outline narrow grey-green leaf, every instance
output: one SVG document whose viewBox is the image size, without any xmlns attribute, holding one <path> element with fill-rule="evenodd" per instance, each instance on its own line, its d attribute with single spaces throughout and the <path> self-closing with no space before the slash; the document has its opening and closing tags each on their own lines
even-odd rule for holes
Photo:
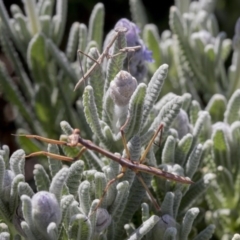
<svg viewBox="0 0 240 240">
<path fill-rule="evenodd" d="M 160 39 L 158 31 L 157 26 L 153 24 L 148 24 L 144 26 L 143 33 L 143 39 L 146 44 L 148 47 L 152 52 L 152 58 L 154 59 L 154 63 L 148 65 L 152 73 L 154 73 L 163 61 L 162 52 L 161 53 L 160 43 Z"/>
<path fill-rule="evenodd" d="M 146 100 L 145 98 L 143 117 L 143 122 L 144 124 L 147 120 L 147 117 L 149 113 L 153 107 L 154 104 L 158 98 L 159 95 L 165 79 L 167 75 L 168 69 L 168 65 L 166 64 L 162 64 L 154 74 L 151 79 L 147 87 Z"/>
<path fill-rule="evenodd" d="M 100 120 L 98 115 L 95 101 L 93 92 L 93 88 L 91 86 L 87 86 L 84 91 L 83 98 L 84 111 L 86 119 L 93 132 L 97 135 L 99 139 L 106 147 L 110 145 L 109 144 L 106 140 L 103 134 L 101 127 Z"/>
<path fill-rule="evenodd" d="M 37 190 L 40 191 L 48 191 L 49 189 L 50 184 L 50 180 L 48 175 L 46 171 L 45 170 L 42 165 L 38 164 L 36 164 L 35 167 L 34 172 L 33 170 L 34 178 Z"/>
<path fill-rule="evenodd" d="M 132 95 L 130 100 L 129 107 L 128 111 L 129 111 L 128 121 L 124 128 L 124 132 L 126 133 L 127 140 L 128 139 L 139 133 L 140 130 L 142 126 L 142 120 L 144 108 L 144 104 L 146 93 L 146 86 L 144 83 L 140 83 L 137 88 Z"/>
<path fill-rule="evenodd" d="M 129 2 L 130 6 L 131 16 L 133 20 L 141 30 L 142 30 L 145 25 L 148 22 L 147 18 L 147 14 L 146 14 L 144 6 L 141 0 L 130 0 Z"/>
<path fill-rule="evenodd" d="M 233 94 L 230 99 L 227 105 L 227 108 L 224 117 L 224 121 L 230 125 L 231 124 L 235 121 L 240 120 L 240 89 L 237 89 Z"/>
<path fill-rule="evenodd" d="M 104 20 L 105 13 L 104 9 L 104 5 L 101 3 L 97 3 L 92 11 L 89 21 L 89 26 L 88 41 L 92 41 L 91 40 L 95 41 L 98 45 L 98 49 L 101 49 L 102 45 L 103 32 Z"/>
<path fill-rule="evenodd" d="M 226 105 L 227 103 L 226 98 L 222 95 L 218 94 L 214 94 L 208 103 L 207 108 L 206 106 L 206 111 L 208 111 L 211 117 L 212 124 L 213 123 L 215 123 L 219 121 L 223 121 L 224 117 L 224 113 L 226 109 Z"/>
</svg>

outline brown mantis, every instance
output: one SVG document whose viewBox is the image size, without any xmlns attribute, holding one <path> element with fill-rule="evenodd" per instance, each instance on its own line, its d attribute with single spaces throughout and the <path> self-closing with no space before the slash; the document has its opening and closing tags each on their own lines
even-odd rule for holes
<svg viewBox="0 0 240 240">
<path fill-rule="evenodd" d="M 124 27 L 120 27 L 115 29 L 116 33 L 115 34 L 100 56 L 96 60 L 91 58 L 95 63 L 91 66 L 91 67 L 77 83 L 75 86 L 74 91 L 81 85 L 84 80 L 86 80 L 93 71 L 98 65 L 102 64 L 105 58 L 108 59 L 116 56 L 125 52 L 133 52 L 138 50 L 141 49 L 141 46 L 126 47 L 119 49 L 119 51 L 118 53 L 114 55 L 110 55 L 109 52 L 110 49 L 120 34 L 124 33 L 128 31 L 128 29 Z M 78 50 L 78 53 L 83 53 L 82 51 Z"/>
<path fill-rule="evenodd" d="M 186 184 L 194 183 L 190 179 L 170 173 L 154 167 L 145 165 L 146 157 L 155 139 L 162 130 L 164 125 L 160 123 L 160 125 L 151 139 L 141 157 L 138 161 L 130 159 L 130 153 L 126 141 L 123 130 L 124 126 L 120 129 L 122 135 L 122 139 L 123 145 L 127 155 L 127 158 L 122 157 L 116 155 L 111 152 L 104 149 L 96 145 L 92 142 L 81 137 L 79 129 L 75 129 L 72 134 L 68 137 L 68 141 L 62 141 L 45 138 L 37 135 L 17 135 L 20 136 L 24 136 L 30 138 L 37 139 L 48 143 L 68 146 L 73 147 L 77 146 L 81 146 L 82 148 L 77 156 L 74 158 L 63 156 L 48 152 L 42 151 L 29 154 L 27 157 L 31 157 L 40 155 L 44 155 L 55 159 L 60 160 L 72 162 L 78 159 L 86 149 L 89 149 L 105 156 L 120 164 L 122 168 L 119 174 L 114 178 L 108 182 L 105 188 L 102 196 L 95 210 L 99 207 L 106 193 L 111 185 L 118 180 L 122 178 L 127 170 L 128 169 L 132 170 L 136 175 L 146 190 L 152 201 L 156 209 L 160 212 L 160 208 L 155 199 L 152 195 L 150 191 L 141 177 L 140 173 L 148 173 L 153 175 L 157 177 L 164 178 L 169 180 Z"/>
</svg>

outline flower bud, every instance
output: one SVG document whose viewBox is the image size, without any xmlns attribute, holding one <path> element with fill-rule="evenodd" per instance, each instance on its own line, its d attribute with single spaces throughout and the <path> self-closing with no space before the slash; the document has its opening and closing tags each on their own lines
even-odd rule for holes
<svg viewBox="0 0 240 240">
<path fill-rule="evenodd" d="M 106 209 L 100 208 L 97 209 L 96 218 L 96 227 L 95 229 L 96 233 L 101 233 L 103 231 L 111 224 L 112 218 L 111 216 Z"/>
<path fill-rule="evenodd" d="M 37 193 L 32 197 L 32 215 L 35 223 L 38 228 L 42 230 L 46 230 L 49 224 L 49 223 L 54 222 L 58 225 L 60 223 L 62 214 L 61 211 L 59 204 L 54 194 L 45 191 L 41 191 Z"/>
<path fill-rule="evenodd" d="M 125 36 L 126 36 L 127 47 L 141 46 L 141 49 L 131 52 L 128 53 L 128 57 L 125 60 L 124 65 L 124 69 L 129 70 L 130 73 L 136 78 L 138 82 L 141 82 L 146 75 L 147 71 L 147 69 L 145 61 L 149 62 L 153 62 L 152 56 L 152 52 L 148 50 L 148 49 L 142 40 L 139 35 L 140 31 L 140 29 L 132 22 L 125 18 L 123 18 L 118 21 L 115 26 L 115 30 L 116 29 L 120 27 L 123 27 L 128 29 Z"/>
<path fill-rule="evenodd" d="M 125 106 L 128 104 L 131 97 L 133 93 L 137 87 L 137 82 L 135 78 L 130 74 L 127 72 L 122 70 L 122 71 L 119 72 L 110 84 L 109 92 L 110 96 L 113 100 L 116 105 L 121 106 Z"/>
</svg>

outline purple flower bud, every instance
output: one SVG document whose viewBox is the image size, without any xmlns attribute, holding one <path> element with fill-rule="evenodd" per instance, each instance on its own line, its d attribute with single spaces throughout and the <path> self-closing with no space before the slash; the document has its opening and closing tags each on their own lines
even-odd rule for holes
<svg viewBox="0 0 240 240">
<path fill-rule="evenodd" d="M 112 82 L 111 80 L 109 91 L 110 96 L 113 100 L 116 105 L 120 106 L 124 106 L 128 104 L 131 97 L 133 93 L 137 87 L 137 82 L 135 78 L 130 74 L 128 72 L 121 70 L 116 76 Z"/>
<path fill-rule="evenodd" d="M 145 76 L 147 71 L 145 62 L 153 62 L 152 53 L 146 46 L 142 40 L 139 35 L 140 31 L 140 29 L 132 22 L 127 19 L 124 18 L 119 20 L 115 26 L 115 28 L 122 27 L 124 27 L 128 29 L 126 33 L 126 37 L 127 47 L 140 46 L 141 46 L 141 49 L 134 52 L 129 52 L 127 57 L 124 63 L 124 69 L 128 70 L 128 68 L 130 72 L 138 81 L 138 82 L 142 81 Z"/>
<path fill-rule="evenodd" d="M 135 37 L 136 38 L 139 37 L 140 30 L 136 25 L 136 24 L 132 22 L 125 18 L 120 19 L 117 23 L 116 22 L 115 28 L 124 27 L 128 29 L 126 36 L 127 40 L 127 43 L 134 45 L 133 41 Z"/>
<path fill-rule="evenodd" d="M 96 227 L 95 229 L 96 233 L 101 233 L 103 231 L 111 224 L 112 218 L 111 216 L 106 209 L 100 208 L 97 209 L 96 218 Z"/>
<path fill-rule="evenodd" d="M 54 194 L 45 191 L 41 191 L 37 193 L 32 197 L 32 210 L 33 218 L 36 224 L 36 226 L 42 230 L 46 230 L 49 224 L 49 223 L 54 222 L 58 225 L 60 223 L 62 214 L 61 211 L 59 204 Z"/>
</svg>

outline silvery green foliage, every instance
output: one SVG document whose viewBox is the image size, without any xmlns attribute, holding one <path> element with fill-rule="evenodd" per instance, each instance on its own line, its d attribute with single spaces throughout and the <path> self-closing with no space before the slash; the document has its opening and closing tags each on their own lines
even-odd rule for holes
<svg viewBox="0 0 240 240">
<path fill-rule="evenodd" d="M 103 146 L 106 150 L 119 153 L 126 157 L 117 125 L 120 120 L 126 123 L 124 129 L 126 139 L 130 153 L 130 159 L 137 161 L 140 157 L 142 151 L 153 135 L 160 123 L 164 123 L 163 138 L 165 142 L 162 152 L 161 168 L 169 172 L 192 178 L 197 170 L 200 163 L 202 152 L 202 146 L 199 142 L 199 138 L 208 119 L 206 111 L 192 118 L 197 120 L 192 130 L 180 124 L 174 124 L 174 119 L 181 119 L 182 113 L 181 106 L 186 99 L 173 94 L 158 100 L 159 94 L 167 74 L 168 66 L 162 64 L 147 84 L 141 83 L 136 88 L 132 95 L 128 97 L 124 92 L 124 101 L 119 100 L 122 90 L 133 81 L 135 86 L 136 80 L 127 72 L 118 73 L 110 86 L 111 92 L 107 91 L 109 104 L 95 95 L 93 87 L 96 72 L 92 73 L 91 80 L 84 91 L 83 98 L 84 112 L 88 123 L 93 132 L 99 146 Z M 79 184 L 78 193 L 78 203 L 74 202 L 75 206 L 72 211 L 76 214 L 73 223 L 69 220 L 73 236 L 78 233 L 89 236 L 102 234 L 108 239 L 122 239 L 126 233 L 124 227 L 126 223 L 130 221 L 146 197 L 146 191 L 133 172 L 128 170 L 119 183 L 115 182 L 108 190 L 95 216 L 94 210 L 108 182 L 120 172 L 119 165 L 111 160 L 103 157 L 97 153 L 87 150 L 83 157 L 86 163 L 91 169 L 83 173 L 84 180 Z M 208 186 L 212 176 L 209 174 L 199 179 L 191 186 L 187 186 L 158 178 L 153 179 L 151 175 L 142 172 L 141 176 L 147 186 L 153 185 L 155 192 L 163 202 L 161 206 L 162 217 L 154 216 L 150 217 L 150 213 L 145 204 L 143 215 L 144 223 L 138 228 L 128 232 L 128 239 L 151 239 L 155 236 L 159 236 L 159 227 L 153 227 L 157 224 L 162 224 L 161 231 L 162 240 L 174 236 L 180 239 L 186 239 L 190 232 L 195 218 L 199 212 L 197 208 L 191 208 Z M 143 163 L 155 166 L 160 163 L 160 158 L 154 154 L 159 147 L 152 148 Z M 75 157 L 78 150 L 63 145 L 62 149 L 69 157 Z M 67 122 L 63 120 L 61 127 L 66 135 L 71 135 L 73 130 Z M 215 227 L 210 225 L 202 232 L 206 239 L 210 239 Z M 76 229 L 83 224 L 87 224 L 87 232 Z M 96 223 L 101 213 L 100 221 L 106 224 L 104 229 Z M 37 175 L 39 179 L 49 179 L 40 175 L 45 174 L 41 169 Z M 57 150 L 49 146 L 49 151 L 57 154 Z M 120 107 L 126 107 L 127 111 L 121 111 L 116 114 Z M 187 129 L 186 135 L 182 136 L 184 131 L 179 128 Z M 38 186 L 49 186 L 48 182 Z M 186 126 L 190 126 L 190 122 L 186 120 Z M 182 139 L 177 138 L 180 131 Z M 183 219 L 182 223 L 177 221 L 178 218 Z M 102 168 L 104 173 L 96 171 Z M 73 184 L 67 184 L 68 189 Z M 106 85 L 102 80 L 102 86 Z M 62 140 L 67 139 L 63 135 Z M 61 199 L 58 193 L 57 198 Z M 97 103 L 102 102 L 102 106 Z M 120 81 L 122 77 L 124 81 Z"/>
<path fill-rule="evenodd" d="M 11 18 L 8 14 L 2 0 L 0 2 L 0 16 L 1 20 L 0 29 L 1 34 L 0 43 L 2 49 L 9 59 L 19 79 L 19 85 L 16 85 L 8 74 L 4 64 L 0 62 L 0 72 L 1 92 L 4 92 L 6 99 L 16 107 L 21 115 L 17 119 L 19 126 L 37 134 L 41 134 L 44 132 L 49 136 L 56 138 L 59 134 L 59 129 L 55 127 L 57 122 L 64 116 L 72 125 L 76 125 L 80 124 L 86 135 L 91 136 L 82 112 L 81 102 L 77 102 L 75 107 L 73 107 L 80 92 L 73 92 L 74 86 L 81 76 L 77 54 L 78 49 L 84 52 L 88 52 L 90 44 L 101 48 L 102 43 L 104 12 L 104 8 L 103 4 L 99 3 L 95 6 L 89 21 L 89 28 L 85 25 L 77 22 L 73 23 L 71 27 L 65 51 L 64 52 L 59 49 L 65 30 L 65 26 L 67 18 L 68 0 L 38 0 L 29 0 L 23 1 L 24 12 L 15 3 L 11 7 Z M 19 143 L 26 149 L 31 150 L 42 147 L 27 141 Z M 79 57 L 85 61 L 86 57 Z M 85 64 L 83 64 L 83 71 L 85 71 Z"/>
<path fill-rule="evenodd" d="M 216 233 L 219 237 L 219 239 L 231 239 L 233 235 L 239 228 L 239 217 L 237 213 L 237 210 L 240 203 L 239 190 L 240 168 L 239 162 L 240 154 L 239 148 L 240 138 L 240 117 L 239 113 L 240 90 L 238 89 L 233 94 L 228 102 L 223 96 L 218 94 L 213 96 L 206 109 L 207 109 L 214 120 L 212 123 L 211 138 L 205 142 L 203 146 L 204 158 L 203 160 L 206 171 L 211 172 L 215 174 L 215 179 L 207 191 L 206 198 L 209 206 L 209 210 L 206 214 L 206 218 L 208 222 L 213 222 L 216 226 Z"/>
<path fill-rule="evenodd" d="M 64 133 L 63 141 L 72 133 L 72 126 L 81 128 L 81 135 L 87 139 L 92 139 L 98 146 L 124 157 L 129 157 L 124 150 L 119 129 L 125 123 L 123 128 L 130 153 L 130 160 L 137 161 L 160 123 L 164 124 L 162 135 L 158 137 L 144 160 L 144 164 L 155 166 L 167 171 L 194 179 L 191 187 L 142 173 L 141 177 L 161 204 L 161 214 L 154 209 L 146 196 L 146 191 L 133 172 L 128 170 L 123 178 L 111 185 L 97 211 L 95 209 L 109 180 L 114 179 L 120 170 L 120 165 L 98 153 L 88 150 L 80 157 L 85 161 L 77 160 L 69 167 L 63 167 L 61 162 L 48 158 L 49 172 L 40 164 L 35 166 L 34 177 L 37 193 L 34 193 L 24 179 L 24 152 L 20 150 L 14 153 L 9 160 L 9 150 L 5 145 L 0 152 L 0 202 L 0 217 L 8 225 L 0 224 L 0 237 L 4 239 L 14 238 L 37 239 L 157 239 L 211 239 L 215 226 L 210 224 L 200 232 L 196 232 L 197 217 L 201 218 L 201 214 L 195 204 L 201 202 L 204 192 L 210 209 L 205 218 L 216 224 L 217 228 L 216 234 L 225 239 L 238 239 L 234 225 L 240 221 L 234 210 L 239 207 L 239 163 L 234 159 L 239 158 L 239 90 L 235 91 L 239 84 L 239 20 L 236 25 L 233 46 L 234 52 L 230 68 L 225 72 L 224 64 L 231 48 L 231 41 L 220 32 L 214 13 L 214 0 L 187 1 L 183 0 L 176 1 L 176 6 L 170 9 L 170 23 L 171 31 L 164 31 L 160 38 L 156 26 L 147 23 L 147 19 L 142 3 L 135 0 L 130 1 L 133 18 L 142 31 L 143 38 L 148 47 L 143 43 L 139 30 L 135 24 L 125 19 L 119 20 L 131 26 L 131 34 L 119 34 L 109 53 L 116 56 L 105 61 L 101 67 L 97 66 L 89 76 L 88 81 L 79 91 L 84 96 L 75 103 L 79 93 L 72 91 L 78 79 L 96 62 L 85 56 L 79 54 L 80 68 L 76 53 L 78 49 L 89 54 L 94 60 L 102 53 L 104 6 L 100 3 L 96 5 L 90 18 L 88 29 L 84 24 L 74 23 L 71 28 L 65 52 L 59 50 L 66 22 L 67 1 L 29 0 L 24 1 L 24 12 L 16 5 L 11 6 L 12 19 L 8 15 L 2 0 L 0 0 L 1 34 L 1 46 L 13 65 L 21 83 L 20 87 L 14 85 L 2 63 L 0 69 L 1 87 L 9 101 L 18 108 L 21 115 L 17 118 L 21 126 L 35 134 L 44 135 L 57 139 L 59 132 L 58 123 L 64 118 L 61 126 Z M 61 151 L 54 145 L 48 144 L 48 152 L 58 154 L 63 151 L 67 156 L 75 157 L 80 149 L 63 146 Z M 120 50 L 135 41 L 142 46 L 141 51 L 131 54 L 135 61 L 128 60 L 129 53 L 118 54 Z M 41 145 L 27 139 L 19 138 L 21 145 L 30 152 L 42 149 Z M 142 225 L 133 225 L 134 214 L 138 213 L 142 205 Z M 145 61 L 151 61 L 152 57 L 148 48 L 152 51 L 154 63 L 149 66 L 151 77 L 147 76 L 147 66 Z M 205 111 L 201 110 L 201 103 L 209 101 Z M 168 77 L 164 91 L 161 86 Z M 110 35 L 104 40 L 106 45 L 109 41 Z M 170 93 L 169 89 L 182 96 Z M 160 99 L 160 94 L 169 93 Z M 26 68 L 21 61 L 25 62 Z"/>
<path fill-rule="evenodd" d="M 232 59 L 232 64 L 228 70 L 225 70 L 224 64 L 230 53 L 232 46 L 232 41 L 226 37 L 226 34 L 220 31 L 214 12 L 215 0 L 208 0 L 190 1 L 180 0 L 175 3 L 176 6 L 171 7 L 169 17 L 170 31 L 165 29 L 160 36 L 156 27 L 154 24 L 145 24 L 143 28 L 143 38 L 148 47 L 153 53 L 154 63 L 149 66 L 153 73 L 161 63 L 168 63 L 170 67 L 169 72 L 167 85 L 169 89 L 179 94 L 187 92 L 191 93 L 193 97 L 201 103 L 209 101 L 212 95 L 216 93 L 222 93 L 225 97 L 230 98 L 234 90 L 238 88 L 239 80 L 238 66 L 239 62 L 238 54 L 239 50 L 239 22 L 236 24 L 234 40 L 234 53 Z M 133 19 L 140 19 L 135 16 L 133 11 Z M 137 22 L 140 26 L 142 26 L 142 22 Z"/>
<path fill-rule="evenodd" d="M 118 164 L 95 152 L 87 150 L 82 157 L 85 161 L 86 168 L 84 172 L 84 163 L 80 160 L 75 161 L 68 169 L 49 157 L 49 164 L 50 174 L 39 164 L 35 165 L 34 176 L 37 191 L 35 195 L 29 190 L 29 186 L 24 182 L 25 189 L 18 187 L 22 192 L 18 193 L 19 221 L 16 227 L 21 235 L 29 239 L 96 239 L 100 238 L 111 239 L 122 239 L 126 237 L 130 239 L 152 239 L 160 236 L 164 239 L 175 238 L 184 240 L 189 236 L 195 219 L 199 213 L 198 208 L 191 208 L 207 188 L 211 179 L 211 174 L 207 174 L 202 178 L 197 177 L 195 183 L 190 186 L 172 182 L 163 178 L 153 178 L 151 174 L 142 173 L 141 177 L 148 187 L 152 185 L 156 196 L 163 201 L 161 205 L 161 214 L 153 209 L 149 210 L 148 204 L 143 205 L 142 215 L 143 223 L 130 231 L 124 229 L 125 224 L 131 222 L 134 215 L 140 207 L 142 202 L 146 200 L 146 191 L 132 170 L 128 170 L 123 178 L 111 185 L 104 197 L 100 207 L 95 211 L 104 190 L 108 182 L 118 175 L 120 168 Z M 159 95 L 168 71 L 168 65 L 162 64 L 147 83 L 141 83 L 137 86 L 136 81 L 129 73 L 122 71 L 115 77 L 108 90 L 102 95 L 97 95 L 93 86 L 98 79 L 99 88 L 103 90 L 106 83 L 97 78 L 99 71 L 94 71 L 91 75 L 89 85 L 85 87 L 83 95 L 83 107 L 85 116 L 98 145 L 111 152 L 116 152 L 135 161 L 139 160 L 143 150 L 149 142 L 160 123 L 164 124 L 163 134 L 156 139 L 156 145 L 161 140 L 165 142 L 162 146 L 162 162 L 157 151 L 159 147 L 152 148 L 143 160 L 144 164 L 160 167 L 166 171 L 186 177 L 193 178 L 199 166 L 203 149 L 200 142 L 204 141 L 204 128 L 208 126 L 208 112 L 197 113 L 195 105 L 185 103 L 191 100 L 188 95 L 182 97 L 172 94 L 159 99 Z M 125 152 L 118 126 L 119 121 L 125 122 L 123 130 L 129 150 L 130 156 Z M 204 235 L 205 239 L 210 239 L 215 227 L 211 225 L 194 237 L 199 238 Z M 65 146 L 61 148 L 67 156 L 75 157 L 80 149 Z M 118 101 L 122 96 L 122 90 L 133 83 L 133 95 L 124 95 L 124 101 Z M 63 121 L 61 125 L 64 135 L 71 135 L 73 130 L 67 122 Z M 49 144 L 48 151 L 55 154 L 59 154 L 58 148 L 54 145 Z M 186 117 L 181 107 L 184 102 L 185 109 L 191 113 L 191 118 Z M 185 127 L 191 124 L 188 119 L 194 119 L 193 127 Z M 118 107 L 125 107 L 128 111 L 119 111 Z M 184 124 L 179 124 L 178 120 L 184 118 Z M 18 168 L 12 163 L 16 172 Z M 62 136 L 63 141 L 67 136 Z M 6 220 L 11 221 L 11 216 Z"/>
</svg>

